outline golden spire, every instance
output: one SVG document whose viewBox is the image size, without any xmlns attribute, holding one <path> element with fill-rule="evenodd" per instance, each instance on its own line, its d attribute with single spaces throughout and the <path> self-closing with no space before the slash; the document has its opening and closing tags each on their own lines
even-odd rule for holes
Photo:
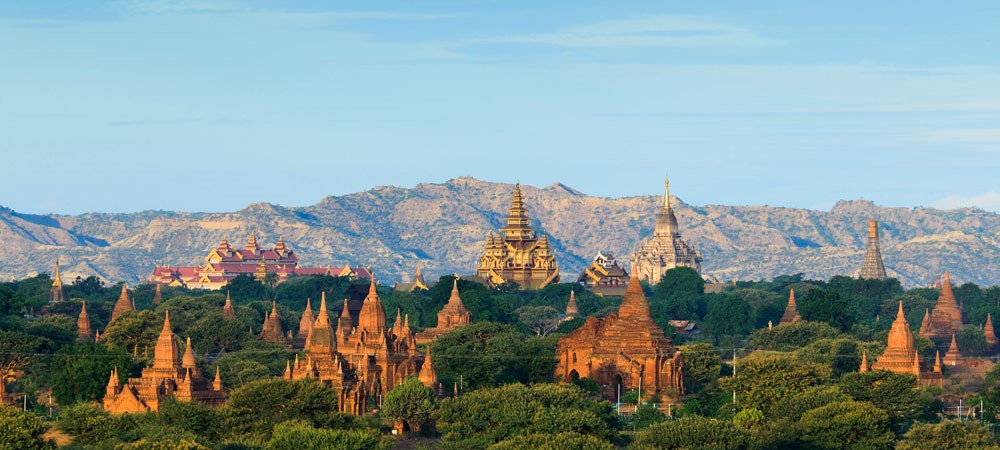
<svg viewBox="0 0 1000 450">
<path fill-rule="evenodd" d="M 801 317 L 797 310 L 797 305 L 795 297 L 794 289 L 790 289 L 789 298 L 785 311 L 779 321 L 779 324 L 793 323 L 801 319 Z"/>
<path fill-rule="evenodd" d="M 936 373 L 941 373 L 941 364 L 940 351 L 936 350 L 935 362 L 933 368 L 933 372 Z"/>
<path fill-rule="evenodd" d="M 327 355 L 333 353 L 336 349 L 336 341 L 333 336 L 332 327 L 328 315 L 325 294 L 321 298 L 321 303 L 318 315 L 308 335 L 307 349 L 310 354 L 322 354 Z"/>
<path fill-rule="evenodd" d="M 868 371 L 868 366 L 866 350 L 865 352 L 864 350 L 859 371 L 861 373 L 867 373 Z"/>
<path fill-rule="evenodd" d="M 378 295 L 373 273 L 371 280 L 369 291 L 363 303 L 359 317 L 358 330 L 366 330 L 371 333 L 382 334 L 386 327 L 386 318 L 384 308 Z"/>
<path fill-rule="evenodd" d="M 231 301 L 230 291 L 227 291 L 226 301 L 223 307 L 222 313 L 224 317 L 232 319 L 236 319 L 235 311 Z"/>
<path fill-rule="evenodd" d="M 216 372 L 215 377 L 213 383 L 213 390 L 218 391 L 222 391 L 223 389 L 223 385 L 220 374 L 219 366 L 217 364 L 216 368 Z"/>
<path fill-rule="evenodd" d="M 665 176 L 665 191 L 663 203 L 663 209 L 667 209 L 671 208 L 670 200 L 669 187 L 669 178 Z"/>
<path fill-rule="evenodd" d="M 290 380 L 294 377 L 292 377 L 292 372 L 291 368 L 290 363 L 287 359 L 286 361 L 286 367 L 283 373 L 283 377 L 288 380 Z"/>
<path fill-rule="evenodd" d="M 60 272 L 60 266 L 59 259 L 57 258 L 55 266 L 54 280 L 52 286 L 55 287 L 59 287 L 63 285 Z"/>
</svg>

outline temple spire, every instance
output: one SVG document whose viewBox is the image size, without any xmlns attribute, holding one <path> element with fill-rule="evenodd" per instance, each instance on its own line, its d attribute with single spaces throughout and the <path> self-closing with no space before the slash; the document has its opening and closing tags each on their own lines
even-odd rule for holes
<svg viewBox="0 0 1000 450">
<path fill-rule="evenodd" d="M 53 282 L 53 286 L 62 286 L 63 284 L 61 277 L 60 268 L 60 263 L 58 258 L 57 258 L 55 266 L 54 278 Z"/>
<path fill-rule="evenodd" d="M 579 317 L 579 309 L 575 297 L 575 291 L 571 290 L 571 292 L 564 315 L 564 319 L 568 320 L 574 318 Z"/>
<path fill-rule="evenodd" d="M 864 350 L 859 371 L 861 373 L 867 373 L 869 369 L 868 370 L 867 352 L 865 351 Z"/>
<path fill-rule="evenodd" d="M 236 319 L 236 314 L 233 306 L 231 300 L 231 296 L 228 290 L 227 293 L 226 300 L 222 311 L 224 317 L 231 319 Z"/>
<path fill-rule="evenodd" d="M 428 345 L 426 354 L 422 365 L 418 375 L 418 378 L 423 385 L 430 388 L 435 388 L 438 382 L 436 372 L 433 365 L 431 357 L 431 350 L 430 345 Z"/>
<path fill-rule="evenodd" d="M 213 381 L 213 390 L 218 391 L 222 391 L 223 389 L 223 384 L 221 379 L 219 366 L 217 364 L 216 368 L 216 372 L 215 377 Z"/>
<path fill-rule="evenodd" d="M 633 282 L 628 285 L 625 294 L 619 308 L 619 316 L 624 319 L 628 318 L 646 322 L 652 322 L 649 306 L 640 282 Z"/>
<path fill-rule="evenodd" d="M 173 335 L 169 318 L 168 310 L 165 314 L 164 322 L 154 350 L 154 360 L 153 369 L 179 369 L 181 366 L 181 357 L 178 345 Z"/>
<path fill-rule="evenodd" d="M 941 363 L 940 350 L 936 350 L 935 363 L 934 361 L 933 372 L 936 373 L 941 373 L 942 369 L 941 368 Z"/>
<path fill-rule="evenodd" d="M 670 209 L 671 207 L 670 201 L 669 186 L 669 177 L 665 177 L 665 191 L 663 203 L 663 208 L 666 209 Z"/>
<path fill-rule="evenodd" d="M 997 345 L 998 341 L 992 321 L 990 312 L 988 313 L 986 321 L 984 327 L 984 334 L 989 348 L 991 349 Z"/>
<path fill-rule="evenodd" d="M 91 330 L 89 316 L 87 312 L 86 305 L 86 301 L 83 301 L 81 311 L 78 317 L 77 323 L 78 333 L 78 338 L 82 340 L 89 340 L 91 336 Z"/>
<path fill-rule="evenodd" d="M 958 362 L 962 359 L 962 355 L 958 346 L 957 343 L 955 334 L 952 334 L 951 342 L 948 350 L 945 355 L 944 360 L 944 364 L 951 366 L 956 366 Z"/>
<path fill-rule="evenodd" d="M 187 337 L 186 342 L 186 346 L 184 354 L 183 354 L 181 367 L 188 369 L 192 371 L 192 373 L 197 373 L 198 369 L 195 360 L 195 358 L 191 343 L 190 337 Z"/>
<path fill-rule="evenodd" d="M 362 305 L 359 318 L 358 327 L 359 330 L 377 334 L 383 334 L 386 328 L 386 318 L 385 311 L 377 292 L 375 280 L 373 273 L 370 283 L 369 291 Z"/>
<path fill-rule="evenodd" d="M 790 289 L 789 298 L 786 308 L 779 322 L 781 324 L 793 323 L 801 319 L 801 317 L 797 310 L 797 306 L 796 302 L 794 289 Z"/>
<path fill-rule="evenodd" d="M 112 312 L 111 319 L 112 321 L 127 311 L 135 311 L 135 309 L 127 291 L 127 284 L 123 284 L 122 287 L 121 292 L 116 302 Z"/>
<path fill-rule="evenodd" d="M 880 250 L 880 244 L 878 222 L 875 220 L 870 220 L 868 224 L 868 239 L 867 248 L 862 267 L 858 277 L 862 279 L 872 279 L 883 280 L 887 277 Z"/>
<path fill-rule="evenodd" d="M 308 335 L 307 351 L 311 355 L 330 355 L 336 350 L 337 346 L 336 339 L 334 339 L 332 328 L 328 315 L 325 295 L 322 295 L 320 309 L 316 319 Z"/>
<path fill-rule="evenodd" d="M 155 289 L 154 296 L 152 300 L 152 304 L 155 305 L 159 305 L 162 301 L 162 295 L 161 286 L 160 284 L 156 284 Z"/>
</svg>

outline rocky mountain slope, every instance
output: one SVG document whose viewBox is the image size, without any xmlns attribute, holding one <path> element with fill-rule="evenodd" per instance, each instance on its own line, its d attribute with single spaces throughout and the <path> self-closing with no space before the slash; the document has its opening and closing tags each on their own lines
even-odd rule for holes
<svg viewBox="0 0 1000 450">
<path fill-rule="evenodd" d="M 370 264 L 384 282 L 408 279 L 419 260 L 427 276 L 472 272 L 488 231 L 501 228 L 514 186 L 461 177 L 442 184 L 420 184 L 411 189 L 387 186 L 338 197 L 328 197 L 313 206 L 291 207 L 257 203 L 230 213 L 194 213 L 151 211 L 127 214 L 27 215 L 0 207 L 0 277 L 7 279 L 51 271 L 57 257 L 61 258 L 66 277 L 95 274 L 112 282 L 123 280 L 133 283 L 147 278 L 155 265 L 196 265 L 224 235 L 240 247 L 253 230 L 264 247 L 273 245 L 280 235 L 297 252 L 303 265 Z M 683 234 L 704 256 L 704 273 L 720 280 L 767 279 L 776 275 L 803 272 L 807 277 L 826 278 L 838 274 L 855 274 L 863 258 L 868 218 L 878 218 L 882 228 L 882 248 L 887 270 L 908 286 L 925 284 L 948 269 L 956 280 L 989 285 L 1000 284 L 1000 215 L 976 209 L 886 208 L 867 201 L 840 201 L 829 211 L 759 206 L 692 206 L 673 199 Z M 522 187 L 534 226 L 548 234 L 559 258 L 564 282 L 575 278 L 598 250 L 609 250 L 625 262 L 636 243 L 651 233 L 660 198 L 654 195 L 612 199 L 591 197 L 559 183 L 544 188 Z"/>
</svg>

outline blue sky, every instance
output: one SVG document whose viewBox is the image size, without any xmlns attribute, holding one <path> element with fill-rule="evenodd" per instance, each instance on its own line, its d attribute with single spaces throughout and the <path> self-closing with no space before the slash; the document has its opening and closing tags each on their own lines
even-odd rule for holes
<svg viewBox="0 0 1000 450">
<path fill-rule="evenodd" d="M 520 1 L 331 2 L 327 1 L 61 1 L 0 2 L 0 204 L 26 213 L 148 210 L 229 211 L 259 200 L 293 206 L 381 185 L 410 186 L 462 176 L 543 186 L 559 181 L 591 195 L 612 197 L 659 193 L 664 173 L 670 173 L 673 193 L 692 204 L 763 204 L 826 209 L 839 199 L 867 198 L 886 205 L 977 206 L 1000 212 L 1000 35 L 998 2 L 910 2 L 903 8 L 890 2 Z"/>
</svg>

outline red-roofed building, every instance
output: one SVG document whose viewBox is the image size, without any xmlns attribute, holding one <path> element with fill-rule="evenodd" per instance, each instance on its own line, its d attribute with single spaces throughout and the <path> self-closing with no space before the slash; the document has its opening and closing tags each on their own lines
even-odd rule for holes
<svg viewBox="0 0 1000 450">
<path fill-rule="evenodd" d="M 269 273 L 277 274 L 277 283 L 285 282 L 289 277 L 304 275 L 319 275 L 342 276 L 354 278 L 372 278 L 368 268 L 346 266 L 340 268 L 326 267 L 300 267 L 296 256 L 280 237 L 274 249 L 261 249 L 252 233 L 244 249 L 234 249 L 225 237 L 217 247 L 213 248 L 204 259 L 205 265 L 198 267 L 156 267 L 153 272 L 151 281 L 157 285 L 180 286 L 189 288 L 212 289 L 220 288 L 239 275 L 246 274 L 261 280 Z"/>
</svg>

